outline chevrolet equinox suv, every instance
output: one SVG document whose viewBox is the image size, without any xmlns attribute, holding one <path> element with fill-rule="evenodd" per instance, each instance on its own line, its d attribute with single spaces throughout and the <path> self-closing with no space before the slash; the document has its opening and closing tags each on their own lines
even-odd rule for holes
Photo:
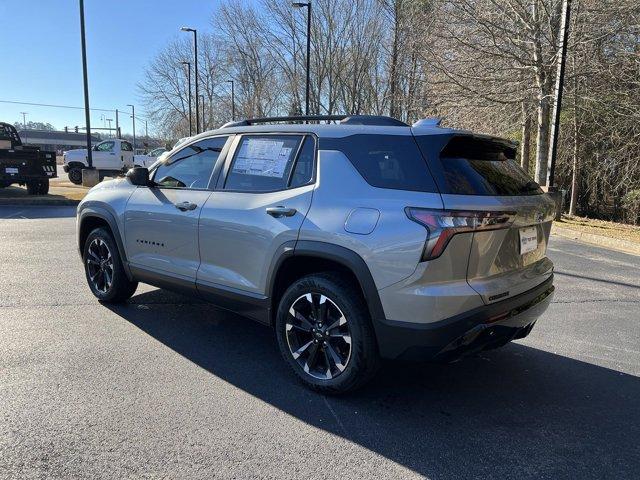
<svg viewBox="0 0 640 480">
<path fill-rule="evenodd" d="M 357 388 L 373 376 L 381 358 L 456 360 L 466 354 L 498 347 L 527 335 L 553 298 L 553 263 L 545 256 L 555 204 L 515 162 L 515 145 L 505 140 L 440 127 L 438 122 L 426 118 L 410 126 L 393 118 L 372 116 L 318 116 L 314 117 L 278 117 L 235 122 L 189 139 L 149 168 L 132 168 L 125 177 L 102 183 L 92 189 L 77 209 L 77 239 L 90 289 L 101 302 L 123 302 L 133 295 L 139 282 L 192 294 L 273 327 L 282 356 L 300 379 L 314 389 L 334 394 Z"/>
</svg>

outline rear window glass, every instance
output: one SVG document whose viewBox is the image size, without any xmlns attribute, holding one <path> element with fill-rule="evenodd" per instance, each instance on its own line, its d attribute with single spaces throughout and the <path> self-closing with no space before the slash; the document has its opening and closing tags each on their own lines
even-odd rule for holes
<svg viewBox="0 0 640 480">
<path fill-rule="evenodd" d="M 358 171 L 369 184 L 375 187 L 404 190 L 432 192 L 438 192 L 433 179 L 413 137 L 412 136 L 359 134 L 341 138 L 320 138 L 320 148 L 324 150 L 337 150 L 343 152 Z"/>
<path fill-rule="evenodd" d="M 532 180 L 526 172 L 515 161 L 515 148 L 507 144 L 482 138 L 467 136 L 458 136 L 452 138 L 440 153 L 440 162 L 442 170 L 442 193 L 470 195 L 505 196 L 533 195 L 543 193 L 538 184 Z M 427 151 L 428 136 L 417 137 L 417 143 Z"/>
</svg>

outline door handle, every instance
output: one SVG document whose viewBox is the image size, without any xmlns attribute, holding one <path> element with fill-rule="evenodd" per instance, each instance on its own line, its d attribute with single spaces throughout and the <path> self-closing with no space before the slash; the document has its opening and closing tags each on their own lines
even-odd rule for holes
<svg viewBox="0 0 640 480">
<path fill-rule="evenodd" d="M 282 206 L 278 206 L 274 207 L 266 207 L 266 213 L 276 218 L 285 217 L 289 217 L 294 216 L 297 212 L 295 208 L 289 208 Z"/>
<path fill-rule="evenodd" d="M 188 201 L 187 201 L 179 203 L 174 205 L 176 208 L 182 211 L 189 211 L 193 210 L 197 208 L 197 205 Z"/>
</svg>

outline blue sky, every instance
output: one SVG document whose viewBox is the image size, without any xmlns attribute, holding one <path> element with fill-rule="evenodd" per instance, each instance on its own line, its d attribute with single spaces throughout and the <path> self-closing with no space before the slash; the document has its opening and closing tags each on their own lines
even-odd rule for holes
<svg viewBox="0 0 640 480">
<path fill-rule="evenodd" d="M 136 85 L 142 78 L 144 67 L 162 47 L 178 36 L 192 35 L 178 31 L 181 25 L 187 25 L 198 29 L 199 34 L 212 29 L 210 22 L 218 1 L 208 0 L 85 0 L 85 19 L 91 108 L 127 109 L 126 104 L 139 104 Z M 78 0 L 0 0 L 0 100 L 79 106 L 83 106 L 82 73 Z M 0 121 L 22 121 L 21 111 L 28 112 L 27 121 L 50 122 L 57 128 L 84 124 L 84 111 L 0 103 Z M 101 115 L 114 119 L 114 114 L 103 112 L 91 112 L 91 126 L 103 126 Z M 132 131 L 129 115 L 123 114 L 120 118 L 123 133 Z M 138 135 L 144 134 L 144 123 L 139 121 L 136 125 Z M 144 117 L 141 104 L 135 117 Z"/>
</svg>

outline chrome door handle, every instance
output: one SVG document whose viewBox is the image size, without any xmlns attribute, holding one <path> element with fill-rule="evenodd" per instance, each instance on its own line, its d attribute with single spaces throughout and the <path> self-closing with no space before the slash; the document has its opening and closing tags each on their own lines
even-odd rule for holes
<svg viewBox="0 0 640 480">
<path fill-rule="evenodd" d="M 282 206 L 278 206 L 274 207 L 270 207 L 266 208 L 266 213 L 274 217 L 275 218 L 279 218 L 284 216 L 289 217 L 294 216 L 297 212 L 295 208 L 289 208 Z"/>
<path fill-rule="evenodd" d="M 197 205 L 193 203 L 187 201 L 179 203 L 174 205 L 176 208 L 182 211 L 189 211 L 193 210 L 197 208 Z"/>
</svg>

